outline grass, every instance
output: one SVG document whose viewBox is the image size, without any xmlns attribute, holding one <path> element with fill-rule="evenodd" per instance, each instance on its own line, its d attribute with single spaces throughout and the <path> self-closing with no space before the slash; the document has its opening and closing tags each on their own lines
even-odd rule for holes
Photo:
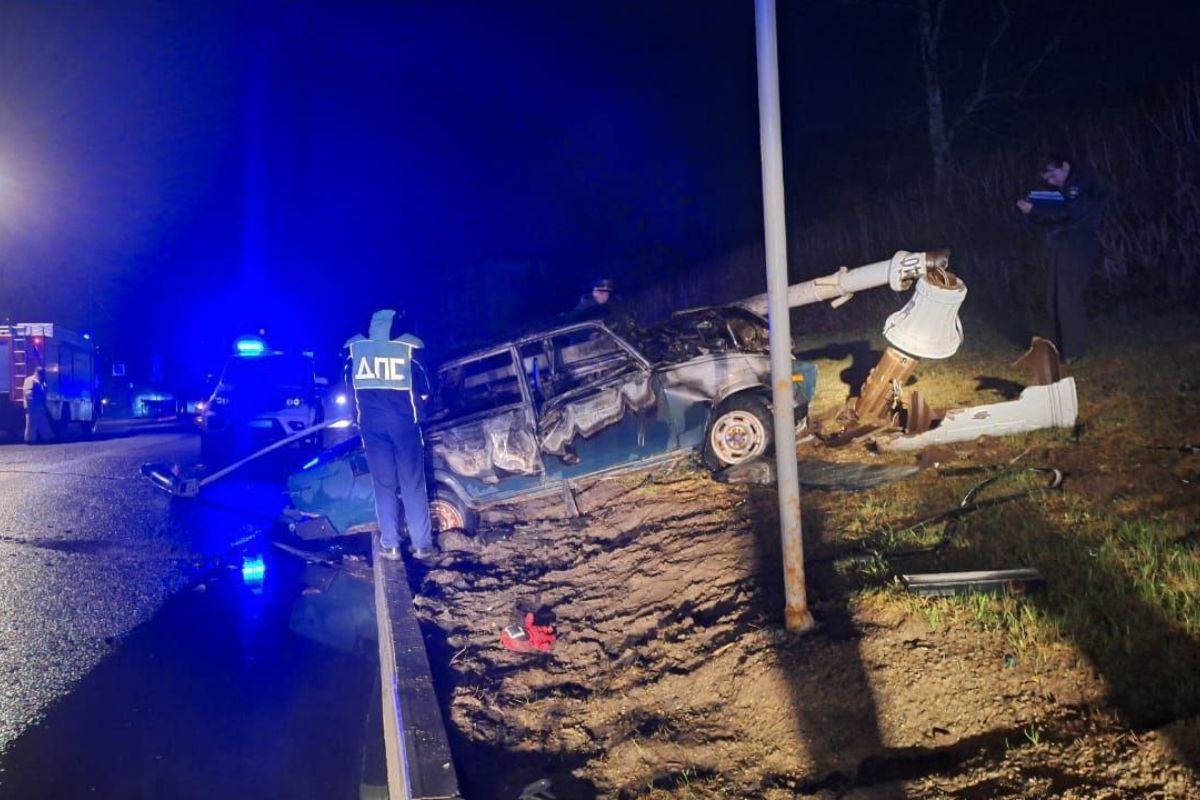
<svg viewBox="0 0 1200 800">
<path fill-rule="evenodd" d="M 967 490 L 991 473 L 949 476 L 927 471 L 916 478 L 846 497 L 825 510 L 826 535 L 865 549 L 869 556 L 838 564 L 840 576 L 858 586 L 860 602 L 891 604 L 905 613 L 919 615 L 932 630 L 959 625 L 1001 634 L 1015 653 L 1038 656 L 1047 647 L 1068 645 L 1084 655 L 1104 677 L 1116 706 L 1141 720 L 1163 721 L 1200 713 L 1200 530 L 1200 495 L 1193 486 L 1200 477 L 1200 460 L 1178 446 L 1198 443 L 1200 426 L 1200 347 L 1195 316 L 1142 322 L 1102 321 L 1103 342 L 1073 373 L 1077 383 L 1081 426 L 1076 431 L 1054 430 L 953 445 L 943 457 L 943 466 L 1016 465 L 1056 466 L 1068 474 L 1063 491 L 1045 491 L 1045 477 L 1031 472 L 1015 474 L 981 492 L 980 499 L 1025 490 L 1028 497 L 974 512 L 954 522 L 914 528 L 909 525 L 930 513 L 954 507 Z M 954 359 L 917 367 L 915 384 L 935 407 L 998 402 L 997 387 L 1012 392 L 1025 379 L 1009 365 L 1017 350 L 976 322 L 968 326 L 973 336 Z M 1037 567 L 1047 579 L 1046 592 L 1025 598 L 983 596 L 925 599 L 909 596 L 894 578 L 897 573 L 1023 567 Z M 850 389 L 840 378 L 847 368 L 846 359 L 820 361 L 823 408 L 837 408 Z M 929 553 L 911 554 L 944 543 Z"/>
</svg>

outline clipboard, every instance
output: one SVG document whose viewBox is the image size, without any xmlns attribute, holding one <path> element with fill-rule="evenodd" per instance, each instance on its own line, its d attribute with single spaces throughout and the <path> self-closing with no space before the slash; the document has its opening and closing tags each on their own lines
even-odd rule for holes
<svg viewBox="0 0 1200 800">
<path fill-rule="evenodd" d="M 1066 200 L 1062 192 L 1055 190 L 1036 190 L 1028 193 L 1026 200 L 1032 204 L 1034 211 L 1046 211 L 1062 209 Z"/>
</svg>

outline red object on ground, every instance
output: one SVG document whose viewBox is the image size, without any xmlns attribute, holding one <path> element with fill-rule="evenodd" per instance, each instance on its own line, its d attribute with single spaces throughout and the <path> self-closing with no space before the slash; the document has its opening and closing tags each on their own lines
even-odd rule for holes
<svg viewBox="0 0 1200 800">
<path fill-rule="evenodd" d="M 524 618 L 523 627 L 519 628 L 515 625 L 507 627 L 501 632 L 500 641 L 505 648 L 519 652 L 527 652 L 534 651 L 549 652 L 556 638 L 552 626 L 534 624 L 534 613 L 527 613 Z"/>
</svg>

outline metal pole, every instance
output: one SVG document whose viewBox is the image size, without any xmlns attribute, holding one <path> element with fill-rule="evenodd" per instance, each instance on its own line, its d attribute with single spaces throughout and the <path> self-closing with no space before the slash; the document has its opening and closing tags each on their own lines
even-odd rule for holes
<svg viewBox="0 0 1200 800">
<path fill-rule="evenodd" d="M 787 264 L 775 4 L 774 0 L 755 0 L 756 30 L 766 261 L 769 319 L 769 339 L 773 392 L 774 429 L 786 605 L 785 619 L 788 632 L 803 632 L 812 628 L 813 620 L 807 606 L 804 569 L 792 381 L 792 359 Z"/>
</svg>

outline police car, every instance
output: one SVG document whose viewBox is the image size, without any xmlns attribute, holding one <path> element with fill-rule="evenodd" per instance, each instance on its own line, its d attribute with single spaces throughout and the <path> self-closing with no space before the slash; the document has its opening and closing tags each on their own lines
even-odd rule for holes
<svg viewBox="0 0 1200 800">
<path fill-rule="evenodd" d="M 260 338 L 243 338 L 236 342 L 235 353 L 228 358 L 210 397 L 204 404 L 201 421 L 201 447 L 203 460 L 209 464 L 225 462 L 245 455 L 322 422 L 325 414 L 312 359 L 309 355 L 270 350 Z M 313 439 L 302 443 L 311 446 L 319 445 L 319 434 L 314 434 Z"/>
</svg>

